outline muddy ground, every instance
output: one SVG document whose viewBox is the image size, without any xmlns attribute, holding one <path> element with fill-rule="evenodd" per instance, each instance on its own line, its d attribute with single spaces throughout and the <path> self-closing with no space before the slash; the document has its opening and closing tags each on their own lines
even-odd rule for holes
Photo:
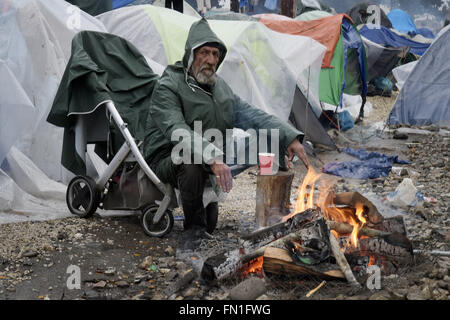
<svg viewBox="0 0 450 320">
<path fill-rule="evenodd" d="M 143 232 L 137 215 L 111 217 L 102 215 L 101 209 L 91 220 L 73 217 L 49 221 L 0 224 L 0 300 L 144 299 L 173 300 L 218 300 L 229 299 L 231 290 L 245 279 L 235 277 L 219 283 L 207 283 L 197 276 L 177 291 L 169 290 L 187 272 L 199 272 L 205 258 L 219 251 L 236 248 L 241 235 L 250 233 L 256 229 L 254 211 L 257 168 L 253 167 L 234 178 L 234 186 L 226 201 L 220 205 L 218 226 L 213 239 L 205 239 L 196 251 L 182 251 L 177 248 L 179 238 L 182 233 L 182 210 L 176 209 L 174 213 L 176 220 L 172 232 L 163 238 L 150 238 Z M 371 198 L 384 216 L 402 215 L 414 249 L 450 251 L 449 215 L 450 207 L 449 132 L 431 127 L 424 130 L 406 131 L 407 139 L 393 139 L 393 130 L 374 130 L 374 123 L 384 119 L 395 98 L 371 97 L 375 109 L 361 124 L 339 136 L 329 132 L 339 147 L 365 148 L 412 161 L 410 165 L 394 165 L 407 169 L 408 175 L 427 200 L 421 207 L 395 209 L 387 205 L 383 199 L 406 177 L 392 172 L 388 177 L 366 180 L 335 178 L 337 191 L 357 191 Z M 361 290 L 354 290 L 344 281 L 329 281 L 309 299 L 306 294 L 323 281 L 313 277 L 296 277 L 264 274 L 265 294 L 258 299 L 294 300 L 449 300 L 450 258 L 426 253 L 415 255 L 414 265 L 381 279 L 381 288 L 370 290 L 364 284 Z M 353 160 L 351 156 L 335 151 L 320 151 L 311 160 L 315 168 L 320 169 L 325 162 Z M 296 190 L 307 170 L 297 161 L 294 166 L 295 174 L 292 191 L 292 200 L 296 197 Z"/>
</svg>

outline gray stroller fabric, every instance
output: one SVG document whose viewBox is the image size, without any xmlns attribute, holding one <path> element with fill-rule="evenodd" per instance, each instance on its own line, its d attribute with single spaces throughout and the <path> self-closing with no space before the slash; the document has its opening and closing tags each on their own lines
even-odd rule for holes
<svg viewBox="0 0 450 320">
<path fill-rule="evenodd" d="M 439 126 L 450 126 L 450 65 L 448 62 L 448 54 L 450 51 L 450 29 L 447 29 L 428 49 L 418 62 L 407 79 L 392 109 L 388 118 L 388 124 L 392 125 L 397 124 L 424 125 L 435 124 Z"/>
</svg>

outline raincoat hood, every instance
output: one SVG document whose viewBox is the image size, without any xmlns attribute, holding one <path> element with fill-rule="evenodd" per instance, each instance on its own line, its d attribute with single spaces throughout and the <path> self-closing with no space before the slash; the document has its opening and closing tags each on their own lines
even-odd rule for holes
<svg viewBox="0 0 450 320">
<path fill-rule="evenodd" d="M 225 45 L 212 30 L 209 25 L 209 24 L 205 18 L 204 18 L 192 24 L 188 36 L 185 46 L 185 51 L 182 62 L 187 71 L 188 71 L 194 59 L 194 50 L 198 48 L 207 43 L 214 43 L 218 46 L 220 53 L 217 69 L 219 68 L 225 57 L 227 50 Z"/>
</svg>

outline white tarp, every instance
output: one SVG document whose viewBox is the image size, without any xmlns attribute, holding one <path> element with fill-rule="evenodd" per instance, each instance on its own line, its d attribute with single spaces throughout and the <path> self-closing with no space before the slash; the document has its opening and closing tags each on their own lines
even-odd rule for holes
<svg viewBox="0 0 450 320">
<path fill-rule="evenodd" d="M 72 175 L 61 166 L 62 137 L 63 130 L 47 123 L 46 118 L 49 112 L 60 81 L 71 52 L 71 42 L 74 35 L 81 30 L 89 30 L 106 31 L 101 22 L 63 0 L 0 0 L 0 163 L 1 167 L 0 188 L 0 223 L 14 221 L 50 219 L 70 215 L 64 203 L 65 185 L 55 181 L 67 182 Z"/>
<path fill-rule="evenodd" d="M 399 90 L 401 90 L 403 86 L 409 75 L 416 65 L 418 61 L 413 61 L 406 64 L 400 66 L 393 69 L 392 72 L 396 80 L 396 86 L 397 86 Z"/>
</svg>

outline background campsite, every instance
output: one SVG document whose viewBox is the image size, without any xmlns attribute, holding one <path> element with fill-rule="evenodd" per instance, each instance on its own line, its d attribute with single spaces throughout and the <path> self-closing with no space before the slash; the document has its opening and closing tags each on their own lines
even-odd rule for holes
<svg viewBox="0 0 450 320">
<path fill-rule="evenodd" d="M 166 66 L 181 58 L 190 25 L 203 15 L 228 48 L 228 54 L 218 73 L 241 98 L 291 124 L 306 134 L 305 145 L 314 167 L 335 186 L 336 192 L 357 191 L 373 202 L 385 217 L 401 216 L 416 254 L 414 265 L 396 274 L 382 277 L 381 290 L 362 289 L 356 292 L 345 282 L 329 281 L 310 298 L 304 296 L 323 281 L 315 277 L 267 276 L 257 278 L 263 283 L 259 298 L 290 300 L 314 299 L 341 300 L 449 300 L 449 257 L 435 252 L 450 252 L 449 211 L 450 65 L 447 58 L 450 47 L 449 2 L 434 0 L 376 0 L 369 2 L 329 0 L 298 0 L 294 17 L 281 16 L 281 1 L 239 1 L 239 12 L 230 12 L 231 1 L 211 1 L 211 9 L 198 13 L 197 1 L 184 1 L 184 14 L 164 8 L 161 1 L 127 0 L 99 1 L 28 0 L 16 1 L 0 0 L 0 299 L 173 299 L 218 300 L 229 299 L 242 278 L 211 284 L 201 283 L 195 276 L 182 278 L 192 270 L 199 272 L 206 258 L 218 251 L 235 249 L 241 236 L 255 230 L 255 195 L 259 167 L 251 167 L 234 178 L 234 189 L 220 205 L 219 223 L 213 239 L 205 239 L 197 252 L 177 251 L 177 238 L 182 232 L 183 210 L 176 208 L 174 230 L 163 238 L 150 238 L 144 234 L 134 212 L 98 210 L 91 220 L 71 216 L 65 202 L 67 184 L 75 174 L 61 164 L 64 129 L 46 121 L 66 67 L 71 57 L 71 41 L 82 30 L 110 33 L 129 41 L 142 55 L 153 72 L 160 75 Z M 370 166 L 359 158 L 362 150 L 404 160 L 388 163 L 387 171 Z M 79 290 L 67 290 L 68 265 L 79 265 L 84 279 Z M 290 199 L 293 204 L 307 171 L 297 160 Z M 101 170 L 105 165 L 89 147 L 85 156 L 88 173 Z M 370 18 L 374 10 L 380 14 L 380 20 Z M 236 132 L 236 139 L 242 138 L 242 133 Z"/>
</svg>

